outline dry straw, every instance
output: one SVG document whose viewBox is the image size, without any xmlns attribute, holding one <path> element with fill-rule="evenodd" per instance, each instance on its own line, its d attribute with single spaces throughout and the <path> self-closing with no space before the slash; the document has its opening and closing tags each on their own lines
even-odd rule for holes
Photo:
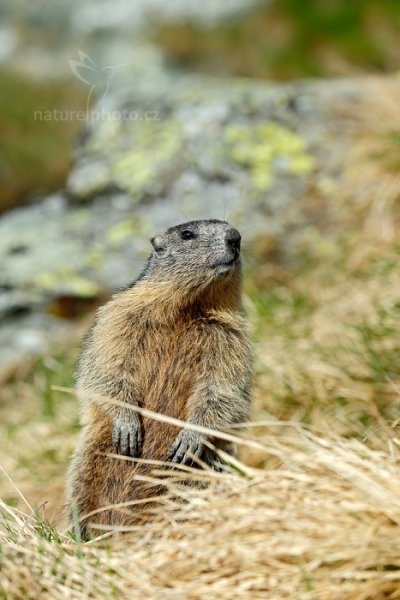
<svg viewBox="0 0 400 600">
<path fill-rule="evenodd" d="M 270 463 L 270 468 L 251 468 L 236 461 L 230 474 L 203 473 L 209 487 L 201 489 L 181 485 L 188 476 L 186 472 L 169 478 L 169 494 L 151 521 L 134 531 L 115 538 L 79 544 L 49 528 L 34 514 L 26 515 L 3 504 L 1 540 L 2 557 L 1 586 L 6 598 L 57 600 L 67 598 L 171 598 L 175 599 L 234 598 L 361 600 L 400 597 L 400 467 L 397 438 L 392 437 L 386 448 L 372 450 L 360 441 L 317 436 L 301 428 L 277 423 L 270 433 L 257 434 L 258 461 Z"/>
</svg>

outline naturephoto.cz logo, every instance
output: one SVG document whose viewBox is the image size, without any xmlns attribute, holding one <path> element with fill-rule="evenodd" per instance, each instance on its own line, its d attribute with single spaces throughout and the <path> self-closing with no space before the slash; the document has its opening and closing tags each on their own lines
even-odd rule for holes
<svg viewBox="0 0 400 600">
<path fill-rule="evenodd" d="M 144 111 L 128 109 L 114 110 L 108 110 L 101 107 L 110 91 L 111 85 L 117 70 L 128 67 L 130 63 L 126 63 L 115 65 L 110 65 L 99 68 L 89 55 L 78 49 L 79 60 L 72 59 L 68 61 L 70 69 L 74 76 L 83 84 L 88 88 L 86 103 L 86 110 L 63 110 L 55 108 L 52 110 L 34 110 L 34 120 L 45 121 L 69 121 L 74 120 L 90 122 L 94 122 L 103 120 L 124 121 L 154 121 L 159 120 L 159 111 L 153 110 L 148 110 Z M 99 108 L 92 108 L 94 106 Z"/>
</svg>

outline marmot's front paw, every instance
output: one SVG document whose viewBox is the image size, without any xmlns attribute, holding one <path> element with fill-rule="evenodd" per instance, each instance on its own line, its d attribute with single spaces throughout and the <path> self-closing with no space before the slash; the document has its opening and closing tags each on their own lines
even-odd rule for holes
<svg viewBox="0 0 400 600">
<path fill-rule="evenodd" d="M 193 457 L 200 457 L 206 440 L 206 436 L 194 431 L 187 429 L 183 429 L 178 435 L 174 443 L 168 452 L 167 459 L 172 462 L 184 464 L 189 464 L 193 462 Z"/>
<path fill-rule="evenodd" d="M 114 417 L 113 422 L 113 431 L 112 438 L 115 452 L 127 456 L 136 457 L 140 454 L 142 442 L 142 433 L 139 415 L 133 411 L 127 411 Z"/>
</svg>

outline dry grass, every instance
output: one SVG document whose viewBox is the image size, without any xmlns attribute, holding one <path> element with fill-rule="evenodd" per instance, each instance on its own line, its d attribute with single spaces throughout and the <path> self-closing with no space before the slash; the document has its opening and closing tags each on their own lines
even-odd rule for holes
<svg viewBox="0 0 400 600">
<path fill-rule="evenodd" d="M 273 459 L 276 468 L 258 469 L 241 466 L 242 474 L 214 475 L 207 490 L 184 489 L 185 504 L 169 502 L 152 524 L 116 541 L 107 549 L 96 543 L 77 545 L 44 525 L 34 516 L 26 516 L 3 505 L 2 550 L 2 586 L 5 597 L 26 599 L 99 598 L 220 598 L 317 599 L 342 600 L 398 598 L 400 594 L 400 466 L 398 450 L 399 440 L 394 438 L 381 450 L 370 450 L 361 441 L 318 437 L 307 432 L 277 425 L 274 432 L 262 435 L 257 453 Z M 171 493 L 183 493 L 176 483 L 171 483 Z"/>
<path fill-rule="evenodd" d="M 257 409 L 284 419 L 292 418 L 314 424 L 321 430 L 334 431 L 343 435 L 362 435 L 384 422 L 398 420 L 400 405 L 400 248 L 399 244 L 400 216 L 400 172 L 393 167 L 400 158 L 400 81 L 371 80 L 365 87 L 365 103 L 358 107 L 352 126 L 356 128 L 358 137 L 347 163 L 347 170 L 327 195 L 318 194 L 305 198 L 301 205 L 294 207 L 291 221 L 305 223 L 304 214 L 311 214 L 306 223 L 287 239 L 292 257 L 300 258 L 304 266 L 291 270 L 284 284 L 273 288 L 273 294 L 265 294 L 269 305 L 258 342 L 259 376 L 257 380 Z M 260 296 L 247 305 L 255 320 L 260 308 Z"/>
<path fill-rule="evenodd" d="M 202 474 L 209 482 L 208 489 L 182 488 L 176 480 L 170 482 L 171 493 L 152 522 L 127 536 L 84 544 L 72 540 L 62 529 L 59 513 L 65 467 L 77 436 L 77 406 L 75 398 L 50 386 L 70 387 L 77 343 L 71 344 L 71 355 L 63 349 L 22 372 L 4 391 L 1 408 L 3 437 L 0 462 L 34 508 L 49 498 L 48 508 L 29 509 L 5 475 L 0 482 L 2 496 L 0 545 L 1 557 L 0 598 L 32 599 L 91 598 L 264 598 L 270 600 L 375 600 L 400 598 L 400 457 L 399 453 L 400 375 L 400 248 L 398 240 L 400 217 L 400 183 L 396 166 L 400 160 L 400 91 L 397 82 L 373 81 L 352 125 L 358 134 L 346 172 L 333 190 L 309 193 L 289 217 L 302 223 L 285 239 L 288 262 L 260 266 L 248 287 L 247 309 L 253 322 L 256 343 L 255 422 L 241 442 L 241 460 L 229 475 Z M 56 527 L 45 524 L 48 517 Z"/>
</svg>

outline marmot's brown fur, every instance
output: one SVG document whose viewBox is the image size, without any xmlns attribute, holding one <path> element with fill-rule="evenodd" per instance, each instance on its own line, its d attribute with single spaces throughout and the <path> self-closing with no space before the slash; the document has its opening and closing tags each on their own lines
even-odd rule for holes
<svg viewBox="0 0 400 600">
<path fill-rule="evenodd" d="M 217 220 L 192 221 L 169 229 L 165 233 L 152 239 L 153 252 L 143 273 L 130 287 L 117 294 L 99 310 L 83 346 L 78 368 L 77 393 L 82 405 L 82 432 L 69 472 L 67 502 L 73 523 L 79 519 L 81 536 L 85 539 L 90 535 L 89 522 L 110 526 L 123 526 L 135 522 L 134 506 L 127 510 L 127 503 L 154 496 L 154 488 L 134 478 L 151 474 L 152 465 L 117 459 L 114 454 L 188 464 L 196 457 L 212 466 L 216 464 L 216 455 L 205 445 L 206 435 L 141 416 L 133 410 L 110 403 L 110 399 L 137 406 L 198 425 L 219 430 L 247 419 L 250 401 L 250 354 L 246 323 L 242 315 L 241 296 L 240 233 L 226 222 Z M 228 452 L 232 449 L 225 441 L 213 439 L 213 443 Z M 117 504 L 121 506 L 102 511 L 98 509 Z"/>
</svg>

